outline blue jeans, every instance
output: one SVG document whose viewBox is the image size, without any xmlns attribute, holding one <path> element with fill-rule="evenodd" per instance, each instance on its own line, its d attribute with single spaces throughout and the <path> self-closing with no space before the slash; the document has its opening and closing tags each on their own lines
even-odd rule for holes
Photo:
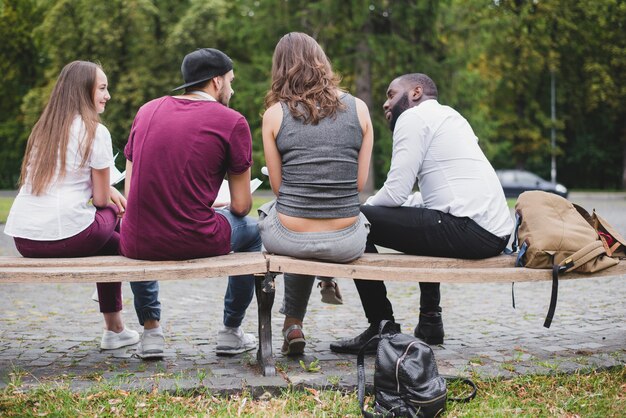
<svg viewBox="0 0 626 418">
<path fill-rule="evenodd" d="M 158 298 L 159 290 L 159 285 L 158 281 L 143 281 L 141 282 L 132 282 L 130 283 L 134 298 L 134 306 L 139 322 L 143 327 L 145 320 L 160 320 L 161 308 L 161 304 Z"/>
<path fill-rule="evenodd" d="M 224 300 L 224 306 L 223 325 L 229 327 L 239 327 L 243 320 L 246 310 L 251 302 L 254 295 L 255 285 L 255 280 L 253 275 L 241 275 L 239 276 L 229 276 L 228 285 Z M 236 252 L 259 252 L 262 248 L 262 243 L 256 219 L 247 216 L 243 217 L 238 217 L 234 215 L 227 209 L 217 209 L 216 213 L 223 215 L 228 221 L 231 227 L 231 251 Z"/>
<path fill-rule="evenodd" d="M 230 276 L 224 300 L 224 310 L 223 325 L 230 327 L 237 327 L 241 325 L 247 309 L 254 295 L 255 281 L 253 275 L 243 275 L 239 276 Z M 256 220 L 250 217 L 238 217 L 234 215 L 227 209 L 216 209 L 216 213 L 226 217 L 231 227 L 231 251 L 236 252 L 257 252 L 262 250 L 262 244 Z M 139 322 L 142 326 L 145 320 L 151 319 L 160 320 L 161 305 L 158 299 L 159 286 L 157 281 L 148 281 L 144 282 L 131 282 L 131 287 L 133 291 L 135 307 Z"/>
</svg>

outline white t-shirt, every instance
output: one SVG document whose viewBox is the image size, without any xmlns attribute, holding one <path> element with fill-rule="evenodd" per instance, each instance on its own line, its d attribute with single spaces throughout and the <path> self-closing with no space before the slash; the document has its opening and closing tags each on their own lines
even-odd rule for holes
<svg viewBox="0 0 626 418">
<path fill-rule="evenodd" d="M 83 167 L 79 167 L 83 157 L 79 153 L 79 145 L 85 138 L 85 127 L 81 117 L 77 116 L 71 125 L 66 160 L 66 172 L 64 178 L 58 181 L 58 172 L 46 191 L 38 196 L 31 194 L 31 185 L 28 179 L 21 188 L 11 208 L 4 231 L 7 235 L 39 241 L 54 241 L 71 237 L 86 229 L 95 219 L 96 208 L 89 203 L 93 189 L 90 169 L 105 169 L 113 163 L 112 144 L 110 133 L 104 125 L 98 124 L 90 158 Z"/>
<path fill-rule="evenodd" d="M 391 167 L 383 188 L 367 200 L 366 204 L 391 207 L 403 206 L 420 206 L 450 214 L 457 217 L 467 217 L 473 220 L 484 229 L 499 237 L 512 234 L 513 224 L 502 188 L 493 168 L 478 145 L 478 140 L 467 120 L 452 108 L 440 104 L 435 100 L 428 100 L 403 112 L 397 120 L 393 135 L 393 146 Z M 412 195 L 412 190 L 417 178 L 421 197 Z"/>
</svg>

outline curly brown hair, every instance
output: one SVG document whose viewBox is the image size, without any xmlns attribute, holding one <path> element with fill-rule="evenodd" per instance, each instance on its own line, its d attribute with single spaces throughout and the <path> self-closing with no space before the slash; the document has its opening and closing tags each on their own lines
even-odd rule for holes
<svg viewBox="0 0 626 418">
<path fill-rule="evenodd" d="M 345 106 L 338 97 L 340 77 L 333 72 L 330 62 L 321 47 L 313 38 L 306 34 L 298 32 L 292 32 L 283 36 L 277 44 L 273 55 L 271 88 L 266 95 L 265 100 L 266 109 L 278 102 L 285 102 L 288 106 L 290 112 L 293 117 L 303 119 L 304 123 L 316 124 L 325 117 L 334 117 L 338 110 L 344 110 Z"/>
</svg>

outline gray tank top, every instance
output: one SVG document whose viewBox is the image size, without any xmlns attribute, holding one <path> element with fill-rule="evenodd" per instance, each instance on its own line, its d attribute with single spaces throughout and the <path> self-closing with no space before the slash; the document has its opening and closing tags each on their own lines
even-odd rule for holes
<svg viewBox="0 0 626 418">
<path fill-rule="evenodd" d="M 362 131 L 356 110 L 355 98 L 346 93 L 339 98 L 347 107 L 336 113 L 336 118 L 326 117 L 316 125 L 309 124 L 305 125 L 301 119 L 297 119 L 292 116 L 287 105 L 281 102 L 283 117 L 280 129 L 276 138 L 277 147 L 282 159 L 282 181 L 275 209 L 280 213 L 290 216 L 309 218 L 341 218 L 359 215 L 359 198 L 357 188 L 358 156 L 362 142 Z"/>
</svg>

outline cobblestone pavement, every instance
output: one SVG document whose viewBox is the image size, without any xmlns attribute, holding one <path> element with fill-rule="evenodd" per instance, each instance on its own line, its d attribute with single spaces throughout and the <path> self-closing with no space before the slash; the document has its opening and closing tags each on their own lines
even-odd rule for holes
<svg viewBox="0 0 626 418">
<path fill-rule="evenodd" d="M 135 347 L 100 352 L 99 346 L 102 324 L 97 304 L 90 299 L 95 285 L 57 284 L 0 284 L 0 388 L 19 380 L 25 388 L 62 382 L 79 391 L 104 383 L 125 389 L 187 390 L 202 387 L 225 393 L 246 389 L 255 394 L 277 391 L 288 386 L 335 387 L 350 390 L 356 386 L 356 356 L 333 354 L 328 344 L 338 338 L 355 336 L 365 328 L 366 323 L 354 285 L 351 280 L 339 280 L 346 305 L 334 306 L 321 304 L 319 293 L 314 290 L 305 324 L 307 344 L 305 357 L 289 358 L 280 355 L 282 316 L 278 312 L 282 298 L 282 280 L 278 279 L 273 319 L 273 345 L 279 373 L 276 377 L 262 377 L 256 367 L 255 352 L 231 357 L 215 356 L 216 334 L 221 321 L 226 279 L 162 282 L 163 323 L 166 333 L 166 357 L 160 361 L 143 361 L 133 356 Z M 440 373 L 467 375 L 473 372 L 483 377 L 499 377 L 616 366 L 626 364 L 626 276 L 600 279 L 565 280 L 561 282 L 555 319 L 550 330 L 542 327 L 550 296 L 550 282 L 515 284 L 516 310 L 511 307 L 511 284 L 442 284 L 442 302 L 446 335 L 445 344 L 434 348 Z M 572 194 L 571 200 L 590 210 L 594 207 L 621 231 L 626 232 L 626 195 Z M 418 313 L 418 284 L 388 283 L 389 295 L 404 333 L 412 333 Z M 139 329 L 133 310 L 130 286 L 124 283 L 125 322 L 134 329 Z M 246 331 L 257 333 L 256 306 L 251 306 L 244 324 Z M 12 242 L 1 233 L 0 250 L 4 255 L 14 253 Z M 374 356 L 366 358 L 369 381 L 373 375 Z M 314 361 L 319 361 L 320 371 L 310 372 L 304 369 Z"/>
</svg>

